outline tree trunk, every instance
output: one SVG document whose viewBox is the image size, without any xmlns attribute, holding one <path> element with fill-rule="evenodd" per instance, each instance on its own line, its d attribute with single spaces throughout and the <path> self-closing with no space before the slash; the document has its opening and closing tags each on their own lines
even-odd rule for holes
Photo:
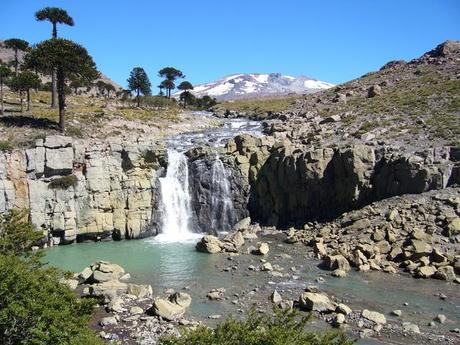
<svg viewBox="0 0 460 345">
<path fill-rule="evenodd" d="M 53 23 L 53 27 L 52 36 L 53 38 L 57 38 L 57 27 L 56 23 L 53 22 L 52 25 Z"/>
<path fill-rule="evenodd" d="M 65 130 L 65 106 L 66 108 L 65 101 L 65 77 L 63 71 L 58 68 L 57 71 L 57 89 L 58 93 L 59 113 L 59 126 L 61 131 L 64 132 Z"/>
<path fill-rule="evenodd" d="M 31 102 L 30 97 L 30 89 L 27 89 L 27 111 L 30 111 L 30 106 Z"/>
<path fill-rule="evenodd" d="M 187 95 L 187 91 L 184 91 L 184 110 L 186 107 L 186 103 Z"/>
<path fill-rule="evenodd" d="M 4 115 L 4 110 L 3 93 L 3 80 L 4 79 L 0 78 L 0 115 Z"/>
<path fill-rule="evenodd" d="M 20 101 L 21 109 L 21 113 L 23 113 L 23 93 L 24 92 L 20 91 Z"/>
<path fill-rule="evenodd" d="M 51 78 L 53 79 L 51 80 L 52 86 L 52 91 L 51 89 L 52 95 L 51 104 L 51 108 L 56 108 L 57 104 L 56 99 L 57 101 L 57 91 L 56 74 L 56 70 L 53 70 Z"/>
<path fill-rule="evenodd" d="M 137 107 L 140 107 L 140 92 L 138 88 L 137 91 Z"/>
</svg>

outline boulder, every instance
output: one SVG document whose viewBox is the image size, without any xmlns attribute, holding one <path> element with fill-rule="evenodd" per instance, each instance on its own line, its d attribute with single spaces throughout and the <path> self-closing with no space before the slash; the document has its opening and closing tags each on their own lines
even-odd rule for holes
<svg viewBox="0 0 460 345">
<path fill-rule="evenodd" d="M 150 313 L 157 316 L 161 317 L 166 320 L 173 321 L 183 316 L 185 312 L 185 308 L 175 303 L 173 303 L 168 300 L 160 298 L 156 298 L 153 302 L 152 307 L 147 311 Z"/>
<path fill-rule="evenodd" d="M 89 292 L 91 296 L 98 297 L 103 297 L 106 304 L 113 299 L 122 294 L 127 292 L 128 285 L 125 283 L 113 280 L 115 281 L 108 281 L 96 284 L 91 285 L 89 288 Z"/>
<path fill-rule="evenodd" d="M 373 97 L 382 95 L 382 90 L 380 86 L 378 85 L 373 85 L 368 89 L 368 93 L 367 94 L 368 98 L 373 98 Z"/>
<path fill-rule="evenodd" d="M 212 254 L 221 252 L 223 244 L 222 243 L 217 237 L 210 235 L 205 235 L 196 245 L 196 251 Z"/>
<path fill-rule="evenodd" d="M 246 217 L 237 222 L 233 227 L 233 231 L 241 231 L 246 229 L 250 226 L 251 222 L 251 218 L 250 217 Z"/>
<path fill-rule="evenodd" d="M 386 319 L 384 315 L 378 312 L 372 311 L 370 311 L 366 309 L 365 308 L 362 312 L 361 316 L 366 319 L 371 321 L 377 324 L 386 324 Z"/>
<path fill-rule="evenodd" d="M 178 305 L 184 308 L 188 308 L 191 304 L 192 302 L 192 298 L 189 294 L 182 292 L 177 292 L 169 296 L 169 301 Z"/>
<path fill-rule="evenodd" d="M 278 290 L 274 290 L 272 294 L 270 296 L 270 301 L 275 304 L 277 304 L 281 302 L 282 301 L 282 297 L 281 296 L 277 291 Z"/>
<path fill-rule="evenodd" d="M 407 322 L 403 322 L 403 331 L 406 332 L 419 334 L 420 332 L 420 330 L 418 326 L 414 324 Z"/>
<path fill-rule="evenodd" d="M 239 231 L 227 235 L 224 239 L 224 242 L 230 243 L 237 250 L 243 246 L 245 242 L 244 238 L 241 232 Z"/>
<path fill-rule="evenodd" d="M 344 256 L 339 254 L 340 255 L 327 255 L 323 261 L 323 265 L 326 269 L 331 270 L 336 270 L 338 269 L 346 272 L 350 270 L 350 266 L 348 261 Z"/>
<path fill-rule="evenodd" d="M 111 316 L 107 317 L 105 317 L 101 319 L 100 324 L 103 327 L 115 325 L 117 325 L 118 322 L 116 318 L 117 317 Z"/>
<path fill-rule="evenodd" d="M 436 272 L 437 271 L 435 267 L 433 266 L 420 266 L 422 267 L 418 267 L 415 271 L 415 276 L 419 278 L 429 278 L 433 276 Z"/>
<path fill-rule="evenodd" d="M 270 262 L 268 262 L 264 263 L 261 267 L 261 270 L 264 271 L 273 271 L 273 268 Z"/>
<path fill-rule="evenodd" d="M 90 266 L 93 272 L 91 279 L 96 283 L 100 283 L 108 281 L 117 280 L 126 273 L 121 266 L 107 262 L 103 261 L 99 261 Z"/>
<path fill-rule="evenodd" d="M 143 298 L 152 296 L 153 292 L 151 285 L 150 285 L 129 284 L 128 283 L 127 289 L 127 293 L 131 295 L 133 295 L 139 298 Z"/>
<path fill-rule="evenodd" d="M 345 314 L 343 315 L 348 315 L 352 313 L 352 309 L 348 306 L 344 304 L 338 304 L 335 311 L 338 313 Z"/>
<path fill-rule="evenodd" d="M 263 242 L 261 243 L 260 243 L 256 249 L 252 251 L 252 254 L 259 255 L 266 255 L 269 251 L 269 247 L 267 243 Z"/>
<path fill-rule="evenodd" d="M 225 290 L 226 292 L 225 288 L 220 288 L 216 289 L 212 289 L 207 295 L 207 298 L 211 300 L 221 300 L 224 298 Z"/>
<path fill-rule="evenodd" d="M 451 266 L 440 266 L 434 274 L 434 278 L 447 281 L 453 281 L 456 279 L 456 275 L 453 267 Z"/>
<path fill-rule="evenodd" d="M 334 304 L 332 303 L 327 295 L 319 293 L 304 292 L 300 295 L 299 300 L 299 304 L 300 308 L 308 311 L 329 312 L 333 312 L 336 308 Z"/>
</svg>

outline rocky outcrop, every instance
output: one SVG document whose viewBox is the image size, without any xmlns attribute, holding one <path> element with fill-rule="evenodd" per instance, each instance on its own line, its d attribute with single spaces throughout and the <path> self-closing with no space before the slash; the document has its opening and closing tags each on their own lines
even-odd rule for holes
<svg viewBox="0 0 460 345">
<path fill-rule="evenodd" d="M 10 153 L 0 152 L 0 212 L 16 207 L 30 209 L 30 218 L 37 228 L 43 230 L 52 243 L 68 243 L 89 238 L 102 238 L 112 236 L 117 239 L 126 238 L 138 238 L 151 234 L 154 230 L 153 226 L 152 211 L 157 203 L 155 190 L 157 176 L 164 157 L 162 147 L 149 139 L 139 138 L 135 142 L 125 143 L 110 138 L 103 142 L 81 141 L 62 136 L 50 136 L 37 140 L 33 148 L 25 150 L 16 150 Z"/>
<path fill-rule="evenodd" d="M 408 193 L 415 194 L 435 189 L 441 189 L 460 181 L 458 161 L 450 148 L 436 148 L 420 152 L 404 153 L 390 147 L 382 147 L 367 145 L 358 145 L 337 149 L 297 149 L 286 142 L 279 142 L 271 146 L 267 138 L 254 138 L 242 135 L 229 142 L 226 149 L 235 159 L 238 169 L 246 176 L 251 187 L 250 199 L 248 206 L 252 218 L 262 224 L 283 227 L 294 225 L 301 225 L 310 220 L 332 219 L 346 211 L 358 208 L 377 200 Z"/>
</svg>

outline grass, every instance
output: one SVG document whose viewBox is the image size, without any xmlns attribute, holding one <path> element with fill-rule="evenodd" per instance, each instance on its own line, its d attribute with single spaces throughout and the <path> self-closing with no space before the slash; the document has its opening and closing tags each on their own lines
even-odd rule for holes
<svg viewBox="0 0 460 345">
<path fill-rule="evenodd" d="M 0 151 L 9 151 L 13 149 L 13 146 L 12 146 L 10 141 L 6 140 L 0 140 Z"/>
</svg>

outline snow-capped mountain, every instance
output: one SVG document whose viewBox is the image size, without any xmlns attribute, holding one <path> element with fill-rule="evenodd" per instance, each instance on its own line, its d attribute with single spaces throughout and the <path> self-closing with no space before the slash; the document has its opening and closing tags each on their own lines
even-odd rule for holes
<svg viewBox="0 0 460 345">
<path fill-rule="evenodd" d="M 335 86 L 333 84 L 309 78 L 304 76 L 295 77 L 283 75 L 279 73 L 261 74 L 256 73 L 252 74 L 236 74 L 228 76 L 214 82 L 195 86 L 193 92 L 195 96 L 200 97 L 207 95 L 222 100 L 227 100 L 231 99 L 282 95 L 292 93 L 302 94 L 315 92 Z"/>
</svg>

